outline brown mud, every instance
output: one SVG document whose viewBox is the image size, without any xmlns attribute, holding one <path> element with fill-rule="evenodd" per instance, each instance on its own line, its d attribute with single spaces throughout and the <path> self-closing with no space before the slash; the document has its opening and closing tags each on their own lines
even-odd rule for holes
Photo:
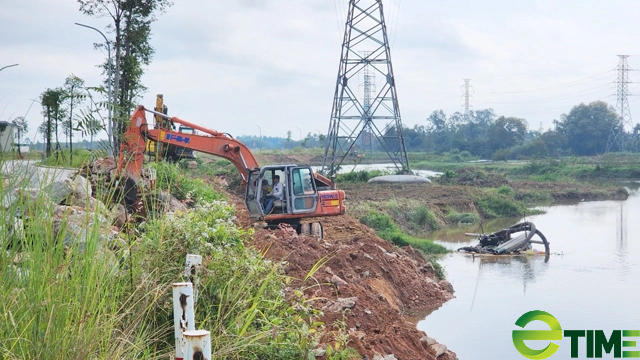
<svg viewBox="0 0 640 360">
<path fill-rule="evenodd" d="M 416 322 L 409 321 L 411 313 L 437 308 L 453 297 L 453 287 L 446 281 L 440 281 L 435 274 L 433 266 L 423 255 L 410 247 L 400 248 L 380 238 L 370 229 L 350 215 L 321 219 L 325 233 L 324 240 L 308 236 L 298 235 L 290 228 L 271 230 L 257 228 L 251 245 L 265 254 L 267 258 L 284 262 L 286 274 L 294 279 L 290 289 L 302 288 L 310 304 L 324 313 L 319 320 L 325 323 L 325 329 L 321 336 L 321 348 L 330 345 L 334 348 L 346 345 L 357 350 L 363 358 L 374 359 L 377 354 L 384 357 L 390 354 L 401 360 L 436 359 L 443 360 L 456 358 L 455 353 L 446 350 L 446 346 L 436 343 L 416 327 Z M 252 226 L 242 198 L 230 192 L 229 197 L 235 205 L 238 218 L 242 226 Z"/>
</svg>

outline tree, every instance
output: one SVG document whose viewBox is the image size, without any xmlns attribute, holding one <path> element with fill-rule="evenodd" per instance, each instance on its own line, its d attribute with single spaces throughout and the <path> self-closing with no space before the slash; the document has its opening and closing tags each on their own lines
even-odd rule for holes
<svg viewBox="0 0 640 360">
<path fill-rule="evenodd" d="M 65 99 L 69 104 L 69 118 L 64 122 L 63 130 L 67 136 L 69 141 L 70 157 L 70 163 L 72 163 L 73 149 L 73 133 L 78 122 L 74 123 L 73 115 L 74 101 L 76 106 L 81 105 L 81 104 L 85 97 L 83 90 L 84 88 L 84 80 L 72 74 L 66 78 L 64 86 L 65 94 L 64 93 Z"/>
<path fill-rule="evenodd" d="M 289 129 L 289 131 L 287 131 L 286 144 L 287 142 L 287 148 L 290 148 L 290 144 L 292 140 L 292 133 Z"/>
<path fill-rule="evenodd" d="M 82 136 L 91 136 L 90 142 L 93 147 L 94 136 L 107 129 L 107 120 L 103 115 L 102 109 L 103 109 L 110 105 L 105 102 L 96 101 L 94 98 L 94 93 L 101 94 L 105 94 L 105 89 L 102 87 L 85 87 L 86 98 L 89 100 L 89 106 L 85 109 L 80 109 L 80 116 L 77 123 L 77 130 L 81 132 Z M 107 140 L 107 147 L 112 146 Z"/>
<path fill-rule="evenodd" d="M 568 114 L 562 114 L 560 121 L 554 120 L 556 131 L 565 136 L 567 140 L 567 145 L 571 152 L 576 155 L 587 156 L 601 154 L 605 152 L 610 132 L 612 128 L 619 130 L 620 119 L 613 108 L 603 101 L 596 101 L 586 105 L 583 103 L 573 107 Z"/>
<path fill-rule="evenodd" d="M 170 0 L 78 0 L 81 13 L 95 18 L 109 17 L 113 22 L 107 29 L 116 36 L 113 45 L 115 61 L 114 94 L 115 111 L 114 116 L 114 155 L 119 149 L 120 136 L 124 133 L 129 114 L 134 109 L 136 99 L 147 89 L 142 85 L 141 78 L 144 73 L 143 66 L 150 64 L 154 51 L 149 42 L 151 34 L 151 23 L 156 20 L 155 16 L 156 12 L 162 12 L 171 5 Z M 106 62 L 103 68 L 107 68 Z"/>
<path fill-rule="evenodd" d="M 51 154 L 51 145 L 53 133 L 55 131 L 56 144 L 58 144 L 58 123 L 61 123 L 66 117 L 66 113 L 62 106 L 64 99 L 64 90 L 60 88 L 48 89 L 41 94 L 40 101 L 43 109 L 42 113 L 45 118 L 45 127 L 44 131 L 46 142 L 46 155 L 48 158 Z"/>
<path fill-rule="evenodd" d="M 28 130 L 28 123 L 25 119 L 24 117 L 16 117 L 15 119 L 11 120 L 11 122 L 14 126 L 17 131 L 18 139 L 17 146 L 18 154 L 21 155 L 21 133 L 26 133 Z"/>
<path fill-rule="evenodd" d="M 539 138 L 545 142 L 548 151 L 548 155 L 556 157 L 565 154 L 567 147 L 567 137 L 559 132 L 555 130 L 549 130 L 541 134 Z"/>
<path fill-rule="evenodd" d="M 510 148 L 521 144 L 524 140 L 527 132 L 527 124 L 526 120 L 514 117 L 507 117 L 501 116 L 487 128 L 487 147 L 492 153 L 500 149 Z"/>
<path fill-rule="evenodd" d="M 434 151 L 438 152 L 442 152 L 448 150 L 450 147 L 450 132 L 448 127 L 446 114 L 442 110 L 433 111 L 427 119 L 428 124 L 427 128 L 430 133 L 430 142 Z"/>
</svg>

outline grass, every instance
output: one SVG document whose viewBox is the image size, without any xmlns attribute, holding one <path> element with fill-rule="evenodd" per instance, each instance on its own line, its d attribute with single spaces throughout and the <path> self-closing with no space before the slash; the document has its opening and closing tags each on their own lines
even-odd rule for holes
<svg viewBox="0 0 640 360">
<path fill-rule="evenodd" d="M 77 168 L 85 164 L 89 163 L 92 159 L 92 155 L 91 151 L 84 149 L 75 149 L 71 152 L 65 148 L 61 150 L 53 151 L 51 155 L 43 160 L 42 164 L 44 165 L 58 167 L 64 167 Z"/>
<path fill-rule="evenodd" d="M 476 204 L 483 217 L 488 219 L 497 218 L 508 218 L 522 216 L 525 214 L 531 214 L 535 213 L 535 210 L 528 210 L 524 203 L 514 198 L 512 193 L 508 195 L 500 192 L 501 188 L 494 190 L 485 192 L 485 194 L 476 200 Z"/>
<path fill-rule="evenodd" d="M 186 253 L 196 253 L 204 256 L 196 314 L 196 327 L 212 331 L 212 359 L 306 359 L 325 325 L 317 321 L 318 312 L 311 307 L 303 296 L 287 298 L 284 289 L 291 282 L 282 272 L 281 265 L 264 259 L 261 254 L 244 245 L 252 234 L 234 225 L 234 209 L 205 183 L 181 177 L 177 164 L 162 164 L 158 169 L 159 185 L 176 194 L 188 194 L 197 200 L 190 211 L 178 212 L 171 217 L 160 215 L 147 219 L 138 226 L 128 226 L 119 234 L 109 236 L 107 230 L 112 214 L 107 210 L 100 214 L 88 212 L 73 214 L 69 207 L 61 217 L 53 217 L 54 205 L 42 191 L 18 197 L 16 189 L 28 186 L 16 173 L 5 176 L 0 183 L 0 200 L 9 206 L 0 208 L 1 251 L 0 258 L 0 356 L 5 359 L 54 359 L 63 358 L 84 359 L 151 359 L 172 357 L 174 343 L 171 283 L 182 281 L 181 274 Z M 101 198 L 119 201 L 117 193 L 103 194 Z M 347 348 L 334 353 L 334 358 L 348 354 Z"/>
<path fill-rule="evenodd" d="M 435 254 L 443 254 L 448 252 L 448 250 L 442 246 L 432 242 L 432 241 L 411 236 L 404 234 L 388 215 L 372 210 L 371 210 L 359 219 L 364 224 L 375 230 L 378 235 L 382 238 L 389 241 L 398 246 L 405 246 L 410 245 L 428 255 Z"/>
</svg>

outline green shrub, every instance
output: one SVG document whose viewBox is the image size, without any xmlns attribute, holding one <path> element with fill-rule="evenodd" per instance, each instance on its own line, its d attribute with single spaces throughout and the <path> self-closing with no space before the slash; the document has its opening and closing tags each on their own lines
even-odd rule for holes
<svg viewBox="0 0 640 360">
<path fill-rule="evenodd" d="M 410 245 L 414 248 L 421 250 L 424 254 L 441 254 L 449 252 L 446 248 L 431 241 L 424 239 L 414 237 L 407 235 L 402 232 L 388 215 L 380 213 L 373 210 L 371 210 L 360 219 L 360 222 L 375 230 L 378 235 L 383 239 L 389 241 L 398 246 L 405 246 Z"/>
<path fill-rule="evenodd" d="M 526 213 L 526 207 L 520 202 L 510 197 L 500 194 L 487 194 L 476 201 L 480 211 L 483 213 L 486 218 L 509 217 L 516 217 L 521 216 Z"/>
<path fill-rule="evenodd" d="M 497 193 L 503 195 L 511 197 L 513 197 L 515 193 L 514 189 L 507 185 L 503 185 L 496 189 Z"/>
<path fill-rule="evenodd" d="M 157 172 L 156 187 L 162 189 L 168 189 L 171 194 L 180 200 L 192 199 L 196 204 L 202 202 L 206 203 L 223 199 L 223 195 L 215 191 L 211 186 L 207 184 L 201 179 L 194 177 L 192 173 L 186 172 L 176 164 L 162 161 L 150 165 L 155 168 Z"/>
<path fill-rule="evenodd" d="M 446 214 L 445 218 L 448 223 L 455 224 L 474 224 L 479 222 L 479 216 L 474 213 L 459 213 L 454 211 L 450 211 Z"/>
<path fill-rule="evenodd" d="M 242 359 L 259 359 L 263 358 L 294 359 L 306 358 L 312 344 L 312 337 L 308 330 L 315 311 L 302 300 L 292 305 L 284 296 L 285 278 L 279 265 L 265 260 L 255 251 L 244 247 L 244 240 L 250 234 L 234 226 L 233 207 L 225 202 L 220 201 L 196 207 L 188 212 L 177 213 L 173 220 L 154 220 L 147 223 L 136 252 L 140 266 L 137 270 L 138 276 L 151 271 L 167 281 L 175 280 L 187 252 L 203 255 L 203 267 L 196 311 L 196 321 L 200 327 L 211 331 L 213 351 L 217 358 Z M 173 318 L 169 299 L 165 299 L 165 305 L 158 308 L 159 314 L 158 331 Z M 279 329 L 273 337 L 273 328 Z M 163 340 L 170 342 L 172 335 Z"/>
<path fill-rule="evenodd" d="M 441 227 L 435 215 L 426 207 L 423 204 L 414 209 L 408 213 L 408 217 L 411 222 L 420 226 L 420 227 L 432 230 L 437 230 Z"/>
</svg>

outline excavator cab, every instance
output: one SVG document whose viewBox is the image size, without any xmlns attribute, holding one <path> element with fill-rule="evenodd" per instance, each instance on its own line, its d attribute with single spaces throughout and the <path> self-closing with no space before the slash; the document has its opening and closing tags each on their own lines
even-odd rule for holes
<svg viewBox="0 0 640 360">
<path fill-rule="evenodd" d="M 313 179 L 313 170 L 308 166 L 299 166 L 291 164 L 288 165 L 272 165 L 253 170 L 249 174 L 246 191 L 246 203 L 252 220 L 260 220 L 277 223 L 286 222 L 296 226 L 300 219 L 300 214 L 311 214 L 315 212 L 319 199 L 318 190 Z M 274 176 L 278 176 L 283 186 L 283 199 L 275 201 L 273 207 L 268 214 L 265 210 L 266 198 L 273 185 Z"/>
</svg>

